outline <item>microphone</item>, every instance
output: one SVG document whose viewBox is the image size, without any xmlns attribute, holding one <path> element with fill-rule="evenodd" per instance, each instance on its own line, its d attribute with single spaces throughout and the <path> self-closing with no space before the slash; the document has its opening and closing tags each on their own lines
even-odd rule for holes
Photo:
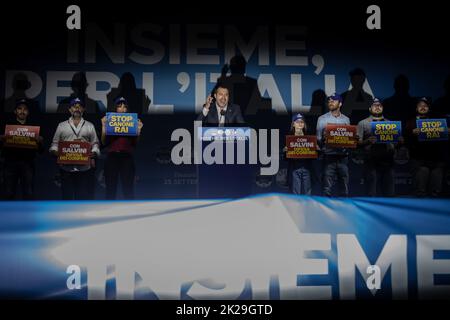
<svg viewBox="0 0 450 320">
<path fill-rule="evenodd" d="M 220 112 L 220 119 L 221 121 L 223 116 L 224 118 L 226 111 L 222 109 Z M 223 126 L 224 124 L 224 122 L 223 124 L 220 120 L 219 122 L 219 126 Z"/>
</svg>

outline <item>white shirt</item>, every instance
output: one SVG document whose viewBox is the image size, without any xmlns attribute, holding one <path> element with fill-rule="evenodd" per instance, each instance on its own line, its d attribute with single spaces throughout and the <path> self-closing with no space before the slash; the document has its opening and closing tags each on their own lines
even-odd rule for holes
<svg viewBox="0 0 450 320">
<path fill-rule="evenodd" d="M 79 140 L 91 143 L 92 147 L 92 152 L 97 154 L 98 157 L 100 154 L 99 146 L 99 142 L 96 131 L 94 126 L 91 122 L 87 121 L 82 118 L 77 126 L 74 125 L 72 117 L 69 120 L 59 123 L 53 138 L 51 146 L 49 151 L 58 151 L 58 145 L 59 141 L 72 141 Z M 72 165 L 60 165 L 63 170 L 72 172 L 77 171 L 86 171 L 90 169 L 90 166 Z"/>
</svg>

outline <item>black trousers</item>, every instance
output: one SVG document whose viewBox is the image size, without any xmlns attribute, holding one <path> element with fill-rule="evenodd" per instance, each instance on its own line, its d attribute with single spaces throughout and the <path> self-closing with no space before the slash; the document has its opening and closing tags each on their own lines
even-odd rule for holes
<svg viewBox="0 0 450 320">
<path fill-rule="evenodd" d="M 91 188 L 90 188 L 92 172 L 91 170 L 86 171 L 68 172 L 69 171 L 60 170 L 61 180 L 61 184 L 62 196 L 63 200 L 88 200 L 92 199 L 90 192 Z"/>
<path fill-rule="evenodd" d="M 123 194 L 125 199 L 134 199 L 135 166 L 133 156 L 129 153 L 111 152 L 108 153 L 105 161 L 104 170 L 106 189 L 106 199 L 113 200 L 117 198 L 117 186 L 120 178 Z"/>
<path fill-rule="evenodd" d="M 348 197 L 349 193 L 349 181 L 348 156 L 331 156 L 327 155 L 324 157 L 323 178 L 323 182 L 322 191 L 324 196 L 331 197 L 332 195 L 332 189 L 336 179 L 337 180 L 339 189 L 339 195 L 342 197 Z"/>
<path fill-rule="evenodd" d="M 444 176 L 445 162 L 441 161 L 432 161 L 420 160 L 412 159 L 410 163 L 413 175 L 414 195 L 418 197 L 424 197 L 429 196 L 434 197 L 438 197 L 442 191 L 443 183 Z"/>
<path fill-rule="evenodd" d="M 18 185 L 20 185 L 23 200 L 30 200 L 34 199 L 34 179 L 35 167 L 33 162 L 27 161 L 15 161 L 13 162 L 5 162 L 4 172 L 5 192 L 5 198 L 8 200 L 12 200 L 16 198 Z"/>
<path fill-rule="evenodd" d="M 393 168 L 393 164 L 389 164 L 381 163 L 376 161 L 366 160 L 364 168 L 364 172 L 366 191 L 368 196 L 373 197 L 379 195 L 387 197 L 393 197 L 395 194 L 395 185 Z"/>
</svg>

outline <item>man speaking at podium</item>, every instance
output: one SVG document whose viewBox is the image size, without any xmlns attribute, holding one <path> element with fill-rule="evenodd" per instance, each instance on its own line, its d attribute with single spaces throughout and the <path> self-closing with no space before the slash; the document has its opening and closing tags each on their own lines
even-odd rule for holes
<svg viewBox="0 0 450 320">
<path fill-rule="evenodd" d="M 202 111 L 198 116 L 197 120 L 202 121 L 203 125 L 217 126 L 221 127 L 228 126 L 235 124 L 244 124 L 244 120 L 239 106 L 235 104 L 229 104 L 229 89 L 219 84 L 216 88 L 214 93 L 214 97 L 209 95 L 203 107 Z"/>
</svg>

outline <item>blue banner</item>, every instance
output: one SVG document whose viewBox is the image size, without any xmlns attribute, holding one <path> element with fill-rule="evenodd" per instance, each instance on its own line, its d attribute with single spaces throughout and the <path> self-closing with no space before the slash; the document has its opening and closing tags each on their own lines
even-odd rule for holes
<svg viewBox="0 0 450 320">
<path fill-rule="evenodd" d="M 371 123 L 371 127 L 372 133 L 377 139 L 376 143 L 397 143 L 398 139 L 401 135 L 401 121 L 375 121 Z"/>
<path fill-rule="evenodd" d="M 136 113 L 106 113 L 107 120 L 106 125 L 106 135 L 127 136 L 137 136 L 138 130 L 138 119 Z"/>
<path fill-rule="evenodd" d="M 418 299 L 450 298 L 450 200 L 374 198 L 334 199 L 330 198 L 268 194 L 237 200 L 210 200 L 107 202 L 0 202 L 0 248 L 2 255 L 0 262 L 0 293 L 2 297 L 36 299 Z"/>
<path fill-rule="evenodd" d="M 417 128 L 420 130 L 419 135 L 419 141 L 437 141 L 448 140 L 448 130 L 447 123 L 446 119 L 416 119 Z"/>
</svg>

